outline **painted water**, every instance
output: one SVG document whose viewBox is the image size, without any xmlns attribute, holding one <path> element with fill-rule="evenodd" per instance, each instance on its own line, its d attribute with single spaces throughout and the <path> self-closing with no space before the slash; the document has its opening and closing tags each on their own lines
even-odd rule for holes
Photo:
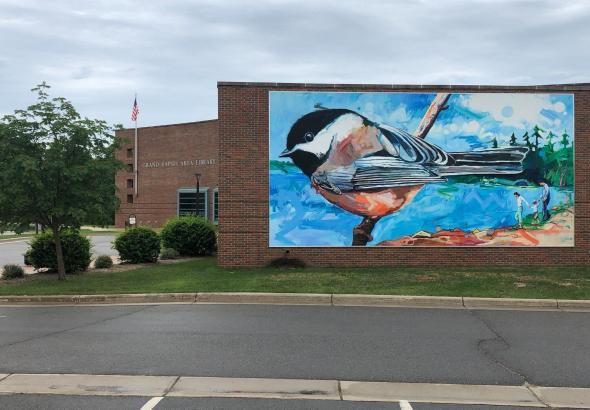
<svg viewBox="0 0 590 410">
<path fill-rule="evenodd" d="M 457 228 L 467 231 L 506 227 L 515 225 L 516 202 L 513 193 L 518 191 L 530 204 L 542 194 L 539 187 L 499 185 L 492 181 L 477 183 L 445 183 L 425 185 L 411 203 L 396 213 L 383 218 L 376 226 L 372 233 L 374 240 L 367 245 L 372 246 L 386 240 L 393 240 L 412 235 L 420 231 L 435 232 L 440 229 L 449 230 Z M 361 222 L 362 217 L 351 214 L 329 203 L 312 188 L 308 177 L 290 168 L 281 170 L 271 169 L 269 193 L 270 203 L 270 246 L 278 247 L 309 246 L 349 246 L 352 242 L 352 228 Z M 550 207 L 568 204 L 573 204 L 573 190 L 552 188 Z M 533 212 L 531 208 L 524 210 L 525 215 Z"/>
</svg>

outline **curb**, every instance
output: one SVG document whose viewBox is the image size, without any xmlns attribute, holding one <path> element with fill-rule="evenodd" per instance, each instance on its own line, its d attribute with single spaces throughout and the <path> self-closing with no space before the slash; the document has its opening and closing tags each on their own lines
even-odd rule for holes
<svg viewBox="0 0 590 410">
<path fill-rule="evenodd" d="M 5 296 L 0 296 L 0 306 L 13 306 L 88 305 L 129 304 L 257 304 L 280 305 L 316 305 L 320 306 L 381 307 L 436 308 L 452 309 L 527 310 L 590 311 L 590 300 L 532 299 L 418 296 L 396 295 L 325 294 L 295 293 L 212 292 L 200 293 L 168 293 L 134 294 L 70 295 Z"/>
</svg>

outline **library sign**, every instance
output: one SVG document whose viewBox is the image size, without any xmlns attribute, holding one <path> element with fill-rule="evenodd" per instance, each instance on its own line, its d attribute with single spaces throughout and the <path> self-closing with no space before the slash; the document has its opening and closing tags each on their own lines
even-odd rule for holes
<svg viewBox="0 0 590 410">
<path fill-rule="evenodd" d="M 177 160 L 157 161 L 145 162 L 143 165 L 144 168 L 156 169 L 159 168 L 182 167 L 198 166 L 215 165 L 217 160 L 213 159 L 195 159 L 193 160 Z"/>
</svg>

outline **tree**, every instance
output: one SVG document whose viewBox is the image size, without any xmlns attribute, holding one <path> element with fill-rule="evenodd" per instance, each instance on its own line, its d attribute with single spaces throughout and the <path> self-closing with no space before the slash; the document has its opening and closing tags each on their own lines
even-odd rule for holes
<svg viewBox="0 0 590 410">
<path fill-rule="evenodd" d="M 555 138 L 557 136 L 551 132 L 550 130 L 547 136 L 547 143 L 545 147 L 546 152 L 550 153 L 554 152 L 554 147 L 553 138 Z"/>
<path fill-rule="evenodd" d="M 498 148 L 498 142 L 496 137 L 494 137 L 491 142 L 492 146 L 492 148 Z"/>
<path fill-rule="evenodd" d="M 564 149 L 568 146 L 569 142 L 569 136 L 566 131 L 565 129 L 564 132 L 562 135 L 562 139 L 560 142 Z"/>
<path fill-rule="evenodd" d="M 510 138 L 509 145 L 512 146 L 516 146 L 517 144 L 516 136 L 515 136 L 514 132 L 513 132 Z"/>
<path fill-rule="evenodd" d="M 522 137 L 525 142 L 525 143 L 528 148 L 532 148 L 532 144 L 531 144 L 529 135 L 527 130 Z"/>
<path fill-rule="evenodd" d="M 539 151 L 538 150 L 539 146 L 539 139 L 543 139 L 543 137 L 541 134 L 541 132 L 545 132 L 544 130 L 535 125 L 533 131 L 533 135 L 532 135 L 535 139 L 535 150 Z"/>
<path fill-rule="evenodd" d="M 31 223 L 39 223 L 52 231 L 56 250 L 59 280 L 66 278 L 60 232 L 67 228 L 79 228 L 82 223 L 107 224 L 118 206 L 114 176 L 117 170 L 123 166 L 115 157 L 115 152 L 119 145 L 112 128 L 105 121 L 82 118 L 66 98 L 50 98 L 48 91 L 50 87 L 44 82 L 31 90 L 37 93 L 37 102 L 23 110 L 18 110 L 12 115 L 6 115 L 0 119 L 0 229 L 10 227 L 22 233 Z"/>
</svg>

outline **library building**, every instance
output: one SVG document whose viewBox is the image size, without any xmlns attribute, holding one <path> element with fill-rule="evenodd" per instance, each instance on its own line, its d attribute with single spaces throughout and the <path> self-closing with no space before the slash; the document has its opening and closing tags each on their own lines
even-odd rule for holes
<svg viewBox="0 0 590 410">
<path fill-rule="evenodd" d="M 123 170 L 119 171 L 116 178 L 120 207 L 115 216 L 116 226 L 121 228 L 131 225 L 140 226 L 161 227 L 172 217 L 196 213 L 217 224 L 218 210 L 218 120 L 209 120 L 188 123 L 138 128 L 135 136 L 135 129 L 124 129 L 117 132 L 118 136 L 122 138 L 122 145 L 117 157 L 127 166 Z"/>
</svg>

